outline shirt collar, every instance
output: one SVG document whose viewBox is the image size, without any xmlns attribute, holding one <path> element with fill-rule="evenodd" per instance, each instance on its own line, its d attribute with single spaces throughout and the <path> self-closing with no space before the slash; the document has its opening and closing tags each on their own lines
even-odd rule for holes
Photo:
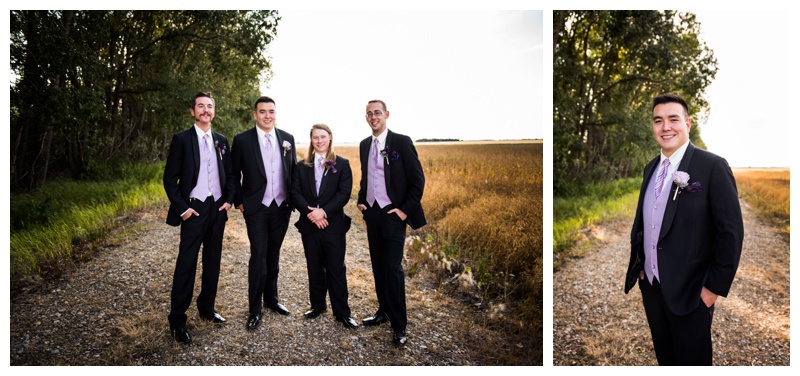
<svg viewBox="0 0 800 376">
<path fill-rule="evenodd" d="M 210 127 L 208 133 L 206 133 L 200 128 L 199 128 L 195 123 L 194 128 L 198 136 L 198 140 L 202 140 L 203 136 L 207 134 L 213 139 L 213 135 Z"/>
<path fill-rule="evenodd" d="M 385 145 L 386 140 L 388 133 L 388 127 L 384 129 L 384 130 L 380 135 L 376 137 L 373 135 L 372 140 L 373 144 L 376 138 L 379 140 L 379 145 L 381 146 Z"/>
<path fill-rule="evenodd" d="M 670 157 L 666 157 L 663 153 L 663 149 L 661 153 L 660 164 L 663 163 L 664 159 L 670 159 L 670 166 L 677 169 L 687 149 L 690 142 L 689 140 L 674 152 Z"/>
<path fill-rule="evenodd" d="M 271 132 L 265 132 L 260 128 L 257 126 L 255 127 L 259 137 L 259 139 L 263 139 L 266 134 L 270 134 L 271 135 L 271 139 L 276 139 L 276 134 L 274 126 L 270 131 Z"/>
</svg>

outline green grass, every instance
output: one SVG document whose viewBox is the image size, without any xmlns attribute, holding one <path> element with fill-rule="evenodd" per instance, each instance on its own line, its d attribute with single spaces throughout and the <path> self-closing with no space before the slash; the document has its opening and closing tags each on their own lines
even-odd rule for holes
<svg viewBox="0 0 800 376">
<path fill-rule="evenodd" d="M 102 182 L 88 181 L 55 180 L 34 191 L 11 195 L 11 217 L 12 227 L 10 236 L 11 252 L 11 280 L 56 268 L 73 257 L 73 246 L 85 242 L 90 242 L 103 237 L 105 232 L 116 225 L 116 218 L 132 210 L 150 207 L 166 200 L 162 183 L 163 163 L 146 165 L 135 165 L 123 167 L 116 171 L 116 179 Z"/>
<path fill-rule="evenodd" d="M 622 218 L 633 215 L 636 207 L 641 180 L 636 178 L 629 178 L 609 183 L 599 183 L 585 186 L 579 195 L 571 197 L 554 197 L 553 204 L 553 235 L 554 269 L 558 269 L 563 259 L 570 257 L 569 250 L 577 244 L 584 237 L 583 232 L 592 226 L 603 222 Z"/>
</svg>

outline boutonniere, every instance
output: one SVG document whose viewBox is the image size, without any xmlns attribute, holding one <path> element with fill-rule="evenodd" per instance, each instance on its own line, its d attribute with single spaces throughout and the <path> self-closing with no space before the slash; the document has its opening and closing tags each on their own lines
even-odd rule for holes
<svg viewBox="0 0 800 376">
<path fill-rule="evenodd" d="M 673 197 L 673 201 L 675 200 L 679 192 L 688 186 L 688 182 L 691 176 L 687 173 L 682 171 L 676 171 L 673 175 L 673 183 L 679 187 L 675 189 L 675 193 Z"/>
<path fill-rule="evenodd" d="M 335 174 L 339 171 L 335 168 L 335 162 L 331 161 L 327 161 L 324 163 L 325 171 L 323 175 L 324 176 L 327 174 L 328 170 L 332 170 L 332 173 Z"/>
<path fill-rule="evenodd" d="M 286 156 L 286 152 L 291 150 L 292 148 L 292 144 L 287 141 L 284 140 L 282 144 L 282 146 L 284 150 L 283 156 L 285 157 Z"/>
<path fill-rule="evenodd" d="M 215 140 L 215 148 L 219 154 L 221 160 L 222 158 L 222 157 L 225 153 L 225 144 L 221 144 L 221 146 L 218 141 Z"/>
<path fill-rule="evenodd" d="M 387 146 L 382 150 L 381 149 L 380 153 L 385 159 L 388 165 L 390 161 L 394 161 L 400 158 L 400 154 L 399 153 L 395 151 L 391 151 L 391 149 Z"/>
</svg>

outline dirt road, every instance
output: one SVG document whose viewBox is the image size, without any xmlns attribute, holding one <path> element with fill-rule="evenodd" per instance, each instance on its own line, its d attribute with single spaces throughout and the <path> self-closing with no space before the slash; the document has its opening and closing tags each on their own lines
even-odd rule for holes
<svg viewBox="0 0 800 376">
<path fill-rule="evenodd" d="M 597 230 L 598 238 L 592 243 L 586 257 L 572 261 L 554 275 L 553 288 L 553 365 L 657 365 L 638 287 L 627 295 L 623 294 L 623 283 L 630 252 L 630 231 L 631 220 L 615 222 Z M 715 365 L 776 365 L 789 366 L 790 344 L 790 313 L 789 244 L 777 230 L 759 220 L 746 202 L 741 202 L 744 220 L 745 235 L 740 265 L 728 298 L 717 299 L 712 332 Z"/>
</svg>

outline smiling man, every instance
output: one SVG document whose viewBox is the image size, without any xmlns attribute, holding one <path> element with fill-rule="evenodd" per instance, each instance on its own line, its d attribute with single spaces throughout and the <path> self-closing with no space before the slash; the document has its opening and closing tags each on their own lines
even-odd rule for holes
<svg viewBox="0 0 800 376">
<path fill-rule="evenodd" d="M 264 96 L 255 100 L 253 116 L 256 126 L 239 134 L 234 137 L 232 155 L 236 189 L 235 205 L 242 213 L 245 220 L 251 253 L 248 269 L 248 285 L 249 315 L 246 325 L 247 330 L 256 330 L 262 319 L 262 296 L 264 306 L 281 315 L 291 314 L 278 300 L 278 289 L 277 285 L 279 269 L 280 249 L 288 228 L 289 220 L 293 208 L 291 200 L 291 190 L 293 173 L 296 162 L 295 142 L 292 135 L 276 127 L 276 104 L 272 98 Z"/>
<path fill-rule="evenodd" d="M 173 135 L 163 177 L 164 188 L 170 202 L 166 223 L 173 226 L 180 226 L 180 237 L 179 252 L 174 272 L 171 296 L 171 309 L 168 317 L 172 336 L 180 343 L 190 344 L 192 339 L 186 328 L 187 317 L 185 313 L 191 303 L 199 251 L 203 245 L 201 290 L 197 298 L 197 307 L 201 318 L 218 324 L 225 323 L 225 319 L 215 311 L 215 301 L 219 276 L 223 235 L 227 218 L 227 210 L 231 207 L 234 197 L 234 180 L 227 138 L 211 130 L 211 124 L 215 114 L 215 103 L 210 93 L 200 93 L 195 96 L 190 112 L 195 124 L 189 129 Z"/>
<path fill-rule="evenodd" d="M 735 180 L 726 160 L 694 146 L 689 140 L 689 132 L 692 124 L 686 102 L 677 95 L 664 94 L 654 98 L 652 128 L 654 137 L 661 148 L 661 155 L 649 162 L 645 168 L 636 214 L 631 234 L 631 252 L 625 285 L 625 294 L 638 282 L 659 365 L 712 365 L 711 325 L 717 296 L 727 296 L 738 267 L 744 233 L 743 224 Z"/>
</svg>

